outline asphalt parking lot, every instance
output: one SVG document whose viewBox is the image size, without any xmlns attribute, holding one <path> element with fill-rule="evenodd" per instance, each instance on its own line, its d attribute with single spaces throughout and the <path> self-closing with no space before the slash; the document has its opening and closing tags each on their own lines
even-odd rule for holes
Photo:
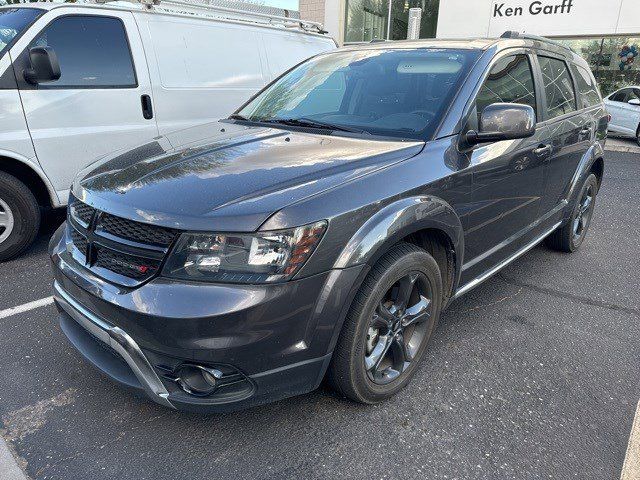
<svg viewBox="0 0 640 480">
<path fill-rule="evenodd" d="M 481 478 L 619 479 L 640 390 L 640 201 L 640 154 L 610 152 L 589 238 L 578 253 L 566 256 L 539 246 L 451 306 L 443 316 L 424 363 L 411 385 L 392 400 L 376 406 L 359 406 L 340 398 L 327 389 L 235 414 L 205 416 L 172 412 L 121 390 L 82 361 L 59 330 L 52 304 L 0 319 L 0 432 L 31 479 L 338 478 L 428 478 L 432 479 Z M 50 295 L 50 275 L 46 251 L 47 239 L 64 216 L 56 212 L 48 218 L 36 245 L 22 258 L 0 265 L 0 311 Z"/>
</svg>

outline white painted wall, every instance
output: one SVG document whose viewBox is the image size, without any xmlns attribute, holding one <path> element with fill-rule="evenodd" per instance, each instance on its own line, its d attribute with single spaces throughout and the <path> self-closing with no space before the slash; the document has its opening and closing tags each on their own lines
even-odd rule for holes
<svg viewBox="0 0 640 480">
<path fill-rule="evenodd" d="M 580 36 L 626 34 L 640 34 L 640 0 L 441 0 L 437 32 L 438 38 L 462 38 L 478 36 L 496 37 L 508 30 L 513 30 L 532 34 L 550 36 Z M 543 7 L 554 9 L 549 13 L 532 13 Z M 496 5 L 504 5 L 498 9 L 502 16 L 496 12 Z M 511 15 L 507 15 L 509 8 L 513 9 Z M 564 13 L 562 7 L 564 1 Z M 521 9 L 521 13 L 515 9 Z"/>
</svg>

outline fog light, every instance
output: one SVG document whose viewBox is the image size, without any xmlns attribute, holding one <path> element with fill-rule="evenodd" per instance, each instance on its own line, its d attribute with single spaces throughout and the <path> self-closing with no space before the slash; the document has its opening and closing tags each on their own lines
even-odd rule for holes
<svg viewBox="0 0 640 480">
<path fill-rule="evenodd" d="M 217 387 L 218 381 L 224 375 L 219 370 L 199 365 L 189 364 L 182 364 L 175 372 L 177 378 L 175 380 L 186 393 L 196 396 L 207 396 L 212 394 Z"/>
</svg>

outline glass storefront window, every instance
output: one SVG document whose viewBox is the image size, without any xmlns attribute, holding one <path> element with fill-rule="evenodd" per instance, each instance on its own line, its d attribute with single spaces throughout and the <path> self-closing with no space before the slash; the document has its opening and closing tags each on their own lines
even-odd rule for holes
<svg viewBox="0 0 640 480">
<path fill-rule="evenodd" d="M 621 36 L 623 37 L 603 37 L 561 40 L 562 43 L 570 47 L 587 61 L 598 83 L 604 97 L 624 86 L 640 84 L 640 37 Z"/>
<path fill-rule="evenodd" d="M 436 34 L 437 21 L 439 6 L 439 0 L 346 0 L 345 42 L 368 42 L 374 39 L 402 40 L 407 38 L 409 8 L 422 8 L 420 27 L 420 38 L 433 38 Z M 389 1 L 391 1 L 391 23 L 389 19 Z M 390 32 L 387 31 L 390 23 Z"/>
<path fill-rule="evenodd" d="M 376 39 L 387 39 L 388 10 L 388 0 L 348 0 L 346 4 L 345 42 L 366 42 Z"/>
</svg>

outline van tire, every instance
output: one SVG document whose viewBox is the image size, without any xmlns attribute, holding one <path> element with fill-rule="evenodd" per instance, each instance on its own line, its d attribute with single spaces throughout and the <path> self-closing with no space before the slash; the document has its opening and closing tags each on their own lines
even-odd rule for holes
<svg viewBox="0 0 640 480">
<path fill-rule="evenodd" d="M 2 239 L 3 233 L 7 231 L 7 227 L 0 227 L 0 262 L 14 258 L 32 244 L 38 232 L 40 225 L 40 209 L 35 197 L 29 188 L 14 176 L 0 171 L 0 212 L 5 212 L 8 206 L 11 217 L 12 225 L 9 235 Z"/>
</svg>

